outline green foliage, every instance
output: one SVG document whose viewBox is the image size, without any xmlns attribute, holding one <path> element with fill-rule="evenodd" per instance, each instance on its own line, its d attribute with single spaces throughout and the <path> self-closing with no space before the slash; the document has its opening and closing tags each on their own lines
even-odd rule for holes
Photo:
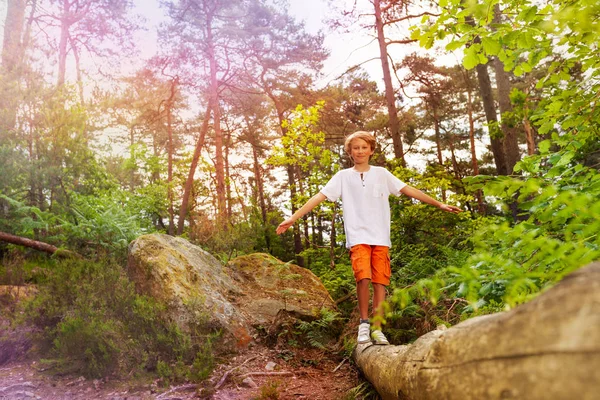
<svg viewBox="0 0 600 400">
<path fill-rule="evenodd" d="M 271 380 L 266 383 L 260 387 L 260 392 L 259 396 L 254 398 L 254 400 L 276 400 L 280 399 L 279 388 L 281 384 L 279 381 Z"/>
<path fill-rule="evenodd" d="M 358 385 L 347 392 L 341 400 L 379 400 L 380 396 L 379 395 L 371 383 L 367 381 L 363 381 Z"/>
<path fill-rule="evenodd" d="M 128 244 L 135 238 L 142 234 L 152 232 L 153 228 L 149 221 L 140 217 L 140 210 L 130 202 L 128 194 L 117 189 L 110 192 L 100 192 L 93 195 L 83 195 L 71 192 L 71 203 L 65 214 L 43 211 L 36 207 L 30 206 L 6 196 L 0 195 L 0 204 L 4 204 L 11 222 L 10 226 L 4 227 L 0 222 L 0 228 L 22 237 L 34 238 L 44 231 L 44 237 L 43 241 L 73 250 L 81 254 L 96 257 L 107 256 L 124 258 Z"/>
<path fill-rule="evenodd" d="M 509 211 L 508 204 L 516 200 L 521 213 L 517 223 L 501 217 L 490 218 L 472 236 L 473 254 L 465 260 L 456 260 L 430 277 L 418 281 L 414 285 L 395 294 L 395 299 L 403 306 L 409 304 L 411 299 L 427 296 L 433 303 L 443 296 L 454 296 L 468 300 L 470 306 L 464 311 L 471 312 L 489 304 L 495 304 L 494 309 L 515 305 L 527 301 L 544 289 L 554 284 L 567 274 L 582 266 L 600 258 L 600 205 L 597 200 L 600 196 L 600 174 L 579 164 L 568 165 L 557 159 L 555 163 L 545 164 L 550 168 L 544 173 L 537 173 L 523 178 L 505 177 L 474 177 L 467 180 L 473 188 L 482 188 L 489 197 L 497 199 L 498 205 Z M 539 156 L 524 159 L 520 164 L 521 169 L 540 169 Z M 558 177 L 551 171 L 561 165 L 561 173 Z"/>
<path fill-rule="evenodd" d="M 318 101 L 315 105 L 306 109 L 301 105 L 297 106 L 294 113 L 282 124 L 285 132 L 281 146 L 274 146 L 272 155 L 267 159 L 267 163 L 274 166 L 285 166 L 292 165 L 297 166 L 302 183 L 296 182 L 298 188 L 296 196 L 292 199 L 292 203 L 299 207 L 316 194 L 319 190 L 340 167 L 335 161 L 335 155 L 329 150 L 324 147 L 325 133 L 317 130 L 321 110 L 324 105 L 324 101 Z M 331 219 L 331 210 L 321 207 L 313 211 L 315 216 Z"/>
<path fill-rule="evenodd" d="M 73 194 L 69 221 L 63 220 L 57 230 L 60 232 L 61 242 L 70 244 L 80 252 L 85 254 L 92 250 L 97 254 L 101 253 L 125 256 L 128 244 L 137 237 L 143 234 L 152 232 L 153 228 L 147 219 L 140 218 L 139 209 L 131 207 L 127 202 L 127 196 L 125 192 L 114 191 L 97 194 L 93 196 L 85 196 Z"/>
<path fill-rule="evenodd" d="M 339 313 L 325 308 L 322 308 L 318 313 L 315 320 L 309 322 L 307 321 L 299 321 L 297 325 L 298 330 L 302 333 L 302 339 L 312 347 L 321 349 L 325 349 L 327 345 L 331 340 L 336 338 L 339 334 L 341 330 L 341 321 Z"/>
<path fill-rule="evenodd" d="M 114 264 L 104 264 L 78 260 L 55 261 L 45 284 L 41 286 L 39 294 L 28 304 L 26 318 L 37 326 L 41 333 L 40 341 L 58 361 L 61 369 L 91 377 L 105 376 L 112 373 L 119 374 L 132 371 L 157 370 L 166 379 L 202 379 L 207 376 L 207 370 L 212 368 L 212 339 L 203 340 L 203 336 L 194 336 L 181 330 L 179 326 L 169 319 L 165 306 L 148 297 L 137 295 L 130 281 L 124 276 L 121 268 Z"/>
<path fill-rule="evenodd" d="M 413 37 L 426 47 L 431 47 L 435 41 L 445 41 L 447 50 L 464 49 L 463 65 L 468 69 L 486 63 L 490 57 L 498 57 L 505 69 L 535 84 L 535 96 L 531 95 L 531 87 L 524 90 L 514 89 L 510 96 L 515 110 L 502 116 L 503 122 L 517 127 L 523 120 L 531 122 L 533 130 L 544 138 L 538 145 L 539 154 L 523 158 L 513 171 L 521 176 L 503 177 L 478 176 L 465 179 L 469 190 L 483 190 L 487 201 L 497 208 L 497 217 L 484 218 L 474 224 L 475 232 L 466 245 L 474 250 L 472 256 L 446 260 L 447 265 L 442 269 L 426 268 L 423 274 L 431 274 L 395 292 L 394 299 L 403 307 L 410 307 L 413 299 L 427 300 L 433 303 L 445 298 L 467 299 L 469 305 L 460 308 L 466 313 L 494 312 L 528 300 L 572 271 L 600 257 L 599 220 L 600 177 L 596 155 L 600 134 L 600 115 L 596 106 L 600 89 L 600 58 L 593 43 L 599 43 L 600 4 L 592 0 L 565 1 L 557 0 L 541 5 L 537 2 L 504 0 L 488 2 L 446 0 L 440 3 L 441 13 L 437 18 L 425 17 L 420 26 L 413 27 Z M 424 255 L 432 246 L 426 246 L 416 251 Z M 494 137 L 498 127 L 489 126 L 490 135 Z"/>
</svg>

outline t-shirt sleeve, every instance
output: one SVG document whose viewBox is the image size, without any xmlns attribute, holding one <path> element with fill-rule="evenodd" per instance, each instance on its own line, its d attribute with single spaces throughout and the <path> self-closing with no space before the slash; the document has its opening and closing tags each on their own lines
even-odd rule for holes
<svg viewBox="0 0 600 400">
<path fill-rule="evenodd" d="M 328 200 L 333 202 L 340 198 L 341 194 L 341 181 L 342 183 L 340 172 L 337 172 L 320 191 L 324 195 L 326 196 Z"/>
<path fill-rule="evenodd" d="M 384 170 L 386 171 L 386 181 L 388 188 L 389 192 L 393 195 L 398 196 L 400 196 L 400 190 L 402 190 L 407 184 L 402 181 L 395 176 L 390 172 L 388 170 Z"/>
</svg>

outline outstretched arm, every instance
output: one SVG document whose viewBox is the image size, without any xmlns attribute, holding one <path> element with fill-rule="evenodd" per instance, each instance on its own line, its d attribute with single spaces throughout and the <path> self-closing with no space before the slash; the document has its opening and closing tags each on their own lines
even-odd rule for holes
<svg viewBox="0 0 600 400">
<path fill-rule="evenodd" d="M 280 234 L 284 232 L 295 223 L 295 221 L 299 219 L 309 212 L 319 204 L 326 199 L 326 196 L 319 192 L 319 193 L 314 196 L 310 199 L 298 210 L 288 219 L 284 220 L 276 229 L 276 233 Z"/>
<path fill-rule="evenodd" d="M 442 203 L 436 200 L 419 190 L 413 187 L 406 185 L 400 192 L 412 198 L 414 198 L 420 201 L 434 206 L 439 208 L 444 211 L 454 213 L 458 213 L 464 211 L 458 207 Z"/>
</svg>

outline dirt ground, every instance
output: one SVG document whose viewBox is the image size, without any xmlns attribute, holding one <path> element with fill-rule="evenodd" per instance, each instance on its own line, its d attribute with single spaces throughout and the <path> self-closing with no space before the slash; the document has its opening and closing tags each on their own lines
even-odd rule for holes
<svg viewBox="0 0 600 400">
<path fill-rule="evenodd" d="M 126 379 L 106 378 L 98 380 L 89 379 L 79 376 L 59 376 L 32 351 L 28 351 L 32 347 L 26 326 L 16 330 L 10 329 L 9 308 L 0 307 L 0 332 L 4 339 L 0 344 L 0 400 L 35 399 L 60 400 L 81 399 L 144 400 L 149 399 L 166 400 L 171 399 L 256 400 L 280 399 L 341 400 L 347 398 L 348 391 L 364 383 L 358 371 L 349 359 L 344 359 L 336 353 L 297 347 L 268 347 L 260 340 L 251 344 L 245 349 L 223 360 L 217 365 L 208 379 L 198 384 L 180 384 L 171 387 L 154 378 L 132 377 Z"/>
<path fill-rule="evenodd" d="M 91 380 L 75 376 L 57 376 L 42 368 L 39 361 L 33 360 L 12 361 L 0 367 L 0 400 L 17 399 L 47 399 L 51 400 L 74 399 L 112 399 L 116 400 L 153 399 L 169 400 L 183 399 L 245 400 L 254 399 L 294 399 L 335 400 L 344 399 L 348 391 L 361 383 L 357 370 L 348 359 L 332 359 L 330 354 L 315 350 L 305 349 L 295 351 L 287 350 L 283 352 L 259 346 L 255 346 L 237 355 L 227 362 L 216 367 L 210 378 L 201 384 L 184 384 L 166 387 L 159 382 L 146 379 L 116 380 Z"/>
</svg>

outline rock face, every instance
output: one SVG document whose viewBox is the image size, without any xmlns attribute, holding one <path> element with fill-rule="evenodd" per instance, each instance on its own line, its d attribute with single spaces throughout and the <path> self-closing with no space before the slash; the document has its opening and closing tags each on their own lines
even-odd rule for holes
<svg viewBox="0 0 600 400">
<path fill-rule="evenodd" d="M 424 335 L 411 345 L 399 346 L 379 346 L 359 345 L 353 355 L 358 366 L 384 399 L 425 400 L 441 399 L 450 400 L 520 399 L 587 400 L 597 399 L 600 392 L 600 263 L 595 263 L 569 275 L 554 287 L 533 300 L 508 312 L 473 318 L 446 330 L 437 330 Z"/>
<path fill-rule="evenodd" d="M 283 310 L 296 315 L 300 318 L 309 319 L 314 316 L 314 311 L 323 308 L 336 309 L 335 304 L 320 280 L 309 270 L 296 265 L 282 262 L 267 254 L 259 253 L 235 258 L 228 263 L 230 273 L 243 292 L 243 296 L 238 296 L 237 300 L 240 306 L 248 315 L 248 319 L 253 324 L 263 324 L 272 322 L 279 312 Z"/>
<path fill-rule="evenodd" d="M 236 339 L 237 346 L 243 346 L 251 340 L 252 327 L 271 323 L 280 311 L 287 311 L 303 318 L 309 318 L 314 315 L 314 310 L 323 307 L 334 309 L 335 304 L 318 278 L 309 270 L 282 262 L 266 254 L 255 254 L 236 258 L 225 266 L 209 253 L 181 238 L 160 234 L 140 236 L 129 245 L 128 274 L 139 292 L 153 297 L 167 304 L 180 326 L 185 330 L 192 323 L 200 323 L 222 329 Z"/>
</svg>

